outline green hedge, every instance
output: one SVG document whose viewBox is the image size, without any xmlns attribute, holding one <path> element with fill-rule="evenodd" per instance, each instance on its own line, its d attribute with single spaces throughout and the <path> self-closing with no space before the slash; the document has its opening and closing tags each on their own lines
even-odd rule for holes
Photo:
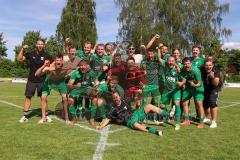
<svg viewBox="0 0 240 160">
<path fill-rule="evenodd" d="M 226 77 L 226 81 L 229 82 L 239 82 L 240 84 L 240 75 L 231 75 L 233 76 Z"/>
</svg>

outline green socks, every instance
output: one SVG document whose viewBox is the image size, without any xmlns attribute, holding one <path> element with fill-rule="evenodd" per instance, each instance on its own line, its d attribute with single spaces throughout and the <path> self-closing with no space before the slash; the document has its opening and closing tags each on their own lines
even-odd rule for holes
<svg viewBox="0 0 240 160">
<path fill-rule="evenodd" d="M 185 115 L 184 118 L 184 120 L 189 120 L 189 115 Z"/>
<path fill-rule="evenodd" d="M 90 107 L 90 120 L 94 119 L 96 114 L 97 108 L 97 106 L 92 104 Z"/>
<path fill-rule="evenodd" d="M 175 113 L 176 117 L 176 124 L 180 124 L 181 114 L 181 109 L 179 105 L 177 106 L 176 107 Z"/>
<path fill-rule="evenodd" d="M 99 109 L 100 117 L 103 119 L 107 118 L 106 117 L 106 110 L 105 106 L 99 106 L 98 109 Z"/>
<path fill-rule="evenodd" d="M 155 128 L 151 127 L 146 127 L 146 129 L 147 129 L 149 133 L 156 134 L 158 134 L 158 132 Z"/>
<path fill-rule="evenodd" d="M 161 109 L 161 114 L 166 117 L 170 115 L 169 114 L 166 110 L 167 109 Z"/>
</svg>

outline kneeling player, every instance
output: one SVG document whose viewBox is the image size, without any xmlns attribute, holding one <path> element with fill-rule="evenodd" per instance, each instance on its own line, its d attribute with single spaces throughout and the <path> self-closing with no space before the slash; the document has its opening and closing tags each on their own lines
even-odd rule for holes
<svg viewBox="0 0 240 160">
<path fill-rule="evenodd" d="M 134 111 L 131 107 L 129 102 L 122 99 L 121 98 L 118 92 L 114 92 L 116 93 L 113 93 L 113 103 L 110 110 L 106 115 L 106 117 L 101 123 L 101 125 L 95 128 L 100 129 L 104 127 L 111 121 L 115 122 L 118 124 L 126 125 L 130 128 L 142 131 L 147 132 L 158 135 L 158 136 L 162 136 L 162 131 L 159 131 L 152 127 L 145 127 L 147 126 L 141 124 L 142 121 L 146 118 L 146 114 L 147 114 L 151 111 L 164 116 L 168 116 L 167 112 L 150 104 L 143 103 L 140 109 Z"/>
</svg>

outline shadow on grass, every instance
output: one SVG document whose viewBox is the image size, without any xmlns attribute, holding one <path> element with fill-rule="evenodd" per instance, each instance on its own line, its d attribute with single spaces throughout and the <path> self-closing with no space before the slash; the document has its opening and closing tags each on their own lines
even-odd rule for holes
<svg viewBox="0 0 240 160">
<path fill-rule="evenodd" d="M 32 109 L 28 117 L 31 118 L 36 116 L 37 117 L 41 117 L 42 113 L 41 115 L 41 108 L 36 108 L 38 109 Z M 54 111 L 50 110 L 49 109 L 47 115 L 54 115 Z"/>
</svg>

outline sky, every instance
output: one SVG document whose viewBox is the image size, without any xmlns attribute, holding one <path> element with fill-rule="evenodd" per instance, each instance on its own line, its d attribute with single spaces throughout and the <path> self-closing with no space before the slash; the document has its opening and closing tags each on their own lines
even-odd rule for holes
<svg viewBox="0 0 240 160">
<path fill-rule="evenodd" d="M 13 60 L 15 55 L 13 50 L 16 45 L 21 45 L 22 40 L 24 35 L 29 31 L 40 31 L 43 37 L 49 37 L 56 33 L 56 27 L 60 20 L 62 10 L 66 4 L 66 0 L 0 0 L 0 33 L 3 32 L 4 40 L 7 41 L 6 46 L 8 50 L 7 52 L 8 58 Z M 113 0 L 96 0 L 96 11 L 97 19 L 96 23 L 98 35 L 98 42 L 101 43 L 116 41 L 116 37 L 118 32 L 119 25 L 117 21 L 117 17 L 120 11 L 115 5 Z M 224 2 L 230 3 L 230 12 L 223 17 L 223 26 L 232 29 L 232 36 L 227 39 L 222 39 L 222 43 L 224 43 L 224 47 L 231 49 L 233 48 L 240 49 L 240 17 L 239 13 L 240 7 L 240 0 L 220 0 L 221 3 Z"/>
</svg>

